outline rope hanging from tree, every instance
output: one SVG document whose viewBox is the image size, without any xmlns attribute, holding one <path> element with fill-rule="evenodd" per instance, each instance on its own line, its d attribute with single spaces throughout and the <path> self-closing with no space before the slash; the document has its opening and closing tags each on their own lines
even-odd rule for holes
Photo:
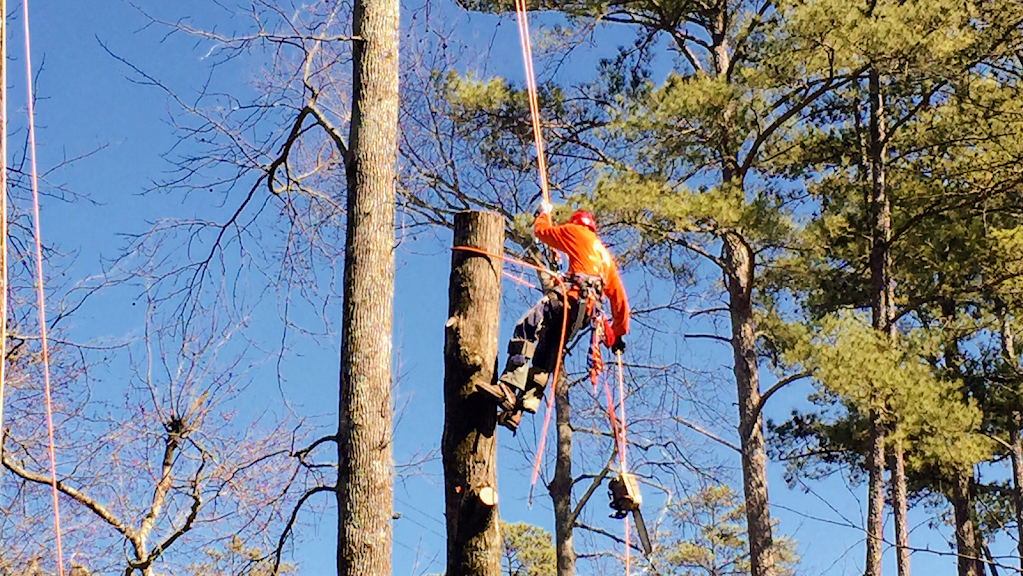
<svg viewBox="0 0 1023 576">
<path fill-rule="evenodd" d="M 23 12 L 28 128 L 35 244 L 36 279 L 42 366 L 43 370 L 50 476 L 53 510 L 57 567 L 57 576 L 64 576 L 63 556 L 57 482 L 55 461 L 54 432 L 47 332 L 41 238 L 34 114 L 34 98 L 32 82 L 31 47 L 28 0 L 22 0 Z M 6 333 L 2 333 L 0 337 L 6 339 Z"/>
</svg>

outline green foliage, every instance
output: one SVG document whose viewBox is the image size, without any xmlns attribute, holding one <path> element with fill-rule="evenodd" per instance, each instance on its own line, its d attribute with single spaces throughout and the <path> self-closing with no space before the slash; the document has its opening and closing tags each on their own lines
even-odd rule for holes
<svg viewBox="0 0 1023 576">
<path fill-rule="evenodd" d="M 541 528 L 524 523 L 511 523 L 501 522 L 500 528 L 502 536 L 503 555 L 502 560 L 502 569 L 507 576 L 553 576 L 557 570 L 555 551 L 550 534 Z"/>
<path fill-rule="evenodd" d="M 858 463 L 866 448 L 866 415 L 873 412 L 889 430 L 887 441 L 907 446 L 906 463 L 908 471 L 926 471 L 930 474 L 950 475 L 990 457 L 995 447 L 983 430 L 983 414 L 975 401 L 963 396 L 963 380 L 952 377 L 932 360 L 941 344 L 930 331 L 918 331 L 893 342 L 858 316 L 851 314 L 827 315 L 804 341 L 786 353 L 788 362 L 810 372 L 823 388 L 810 399 L 826 410 L 818 415 L 794 414 L 791 420 L 772 429 L 792 472 L 804 472 L 815 463 Z M 846 410 L 834 411 L 836 402 Z"/>
<path fill-rule="evenodd" d="M 674 529 L 667 542 L 659 548 L 654 562 L 662 573 L 674 576 L 744 576 L 750 573 L 748 544 L 746 540 L 745 511 L 740 497 L 728 487 L 723 485 L 709 485 L 680 501 L 671 504 L 668 509 L 668 518 Z M 777 574 L 781 576 L 792 576 L 797 560 L 794 543 L 787 538 L 776 539 L 778 557 Z"/>
</svg>

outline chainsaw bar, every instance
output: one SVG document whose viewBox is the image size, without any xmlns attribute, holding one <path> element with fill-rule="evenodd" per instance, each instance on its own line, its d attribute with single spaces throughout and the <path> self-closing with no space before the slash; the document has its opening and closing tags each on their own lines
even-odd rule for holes
<svg viewBox="0 0 1023 576">
<path fill-rule="evenodd" d="M 648 532 L 640 509 L 638 507 L 632 510 L 632 514 L 638 537 L 645 555 L 650 555 L 652 551 L 652 547 L 649 538 Z"/>
</svg>

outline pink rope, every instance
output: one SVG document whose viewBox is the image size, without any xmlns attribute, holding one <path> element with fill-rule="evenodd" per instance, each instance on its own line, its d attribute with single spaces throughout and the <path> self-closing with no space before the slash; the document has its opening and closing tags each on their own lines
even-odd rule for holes
<svg viewBox="0 0 1023 576">
<path fill-rule="evenodd" d="M 619 406 L 619 412 L 618 419 L 619 423 L 620 445 L 620 462 L 623 474 L 627 470 L 626 453 L 627 444 L 626 443 L 626 423 L 624 382 L 622 357 L 621 353 L 617 353 L 616 357 L 618 384 Z"/>
<path fill-rule="evenodd" d="M 540 121 L 536 82 L 533 64 L 525 0 L 515 0 L 518 29 L 525 71 L 525 75 L 531 119 L 537 153 L 537 160 L 541 191 L 545 201 L 550 203 L 550 195 L 547 174 L 547 169 Z"/>
<path fill-rule="evenodd" d="M 7 328 L 6 320 L 8 303 L 7 298 L 7 170 L 7 99 L 2 97 L 2 109 L 0 109 L 0 244 L 2 248 L 0 255 L 0 310 L 0 453 L 3 453 L 4 439 L 4 415 L 6 372 L 5 368 Z M 0 65 L 0 87 L 7 87 L 7 65 Z M 7 42 L 0 42 L 0 63 L 7 63 Z M 0 32 L 6 33 L 6 27 L 0 27 Z M 0 9 L 4 8 L 4 3 L 0 1 Z"/>
<path fill-rule="evenodd" d="M 36 258 L 37 292 L 42 361 L 43 365 L 50 474 L 56 544 L 57 566 L 58 576 L 63 576 L 63 557 L 55 460 L 55 449 L 48 347 L 45 308 L 44 280 L 43 273 L 38 186 L 34 116 L 34 103 L 32 81 L 31 50 L 28 0 L 22 0 L 23 10 L 27 97 L 27 107 L 31 173 Z"/>
</svg>

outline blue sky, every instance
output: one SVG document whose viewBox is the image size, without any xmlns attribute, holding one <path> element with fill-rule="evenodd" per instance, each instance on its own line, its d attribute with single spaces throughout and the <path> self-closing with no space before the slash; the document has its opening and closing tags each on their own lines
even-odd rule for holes
<svg viewBox="0 0 1023 576">
<path fill-rule="evenodd" d="M 45 170 L 67 157 L 95 153 L 51 175 L 51 179 L 94 201 L 69 203 L 44 196 L 42 212 L 44 238 L 77 255 L 67 272 L 74 278 L 92 275 L 125 243 L 121 234 L 143 232 L 154 220 L 171 216 L 223 218 L 226 210 L 215 197 L 192 196 L 187 203 L 172 194 L 140 194 L 167 173 L 168 165 L 162 156 L 176 143 L 170 120 L 174 107 L 160 90 L 130 82 L 131 73 L 101 46 L 126 58 L 186 95 L 206 81 L 209 44 L 151 26 L 127 3 L 109 0 L 101 2 L 33 3 L 33 59 L 36 64 L 40 168 Z M 396 400 L 399 411 L 395 434 L 396 461 L 401 465 L 437 448 L 441 435 L 441 349 L 446 307 L 449 234 L 441 231 L 423 233 L 403 244 L 397 255 L 395 318 Z M 862 524 L 865 492 L 861 486 L 850 490 L 838 479 L 808 484 L 809 490 L 786 488 L 780 465 L 771 463 L 770 493 L 780 532 L 798 540 L 803 574 L 853 575 L 862 572 L 862 532 L 843 523 Z M 396 480 L 394 510 L 402 516 L 394 522 L 394 574 L 416 576 L 444 570 L 443 507 L 439 459 L 434 458 L 414 474 Z M 286 363 L 282 382 L 268 363 L 264 373 L 253 373 L 249 411 L 272 409 L 286 399 L 315 426 L 330 431 L 337 399 L 337 340 L 331 337 L 316 344 L 303 344 L 300 357 Z M 528 487 L 528 461 L 539 425 L 539 417 L 515 438 L 500 431 L 499 480 L 502 518 L 552 527 L 550 505 L 540 496 L 530 510 L 525 504 Z M 522 77 L 513 21 L 488 17 L 469 17 L 449 3 L 439 2 L 435 12 L 458 23 L 462 42 L 469 44 L 482 38 L 500 48 L 488 68 L 518 81 Z M 114 291 L 98 297 L 73 320 L 72 333 L 81 338 L 132 338 L 140 332 L 140 313 L 133 309 L 127 291 Z M 334 517 L 326 498 L 323 507 L 304 516 L 295 555 L 301 574 L 331 573 L 334 565 Z M 680 362 L 729 369 L 731 352 L 716 344 L 691 341 L 669 345 Z M 24 85 L 20 49 L 20 21 L 14 21 L 9 74 L 11 126 L 23 126 Z M 912 511 L 913 545 L 947 552 L 948 528 L 929 529 L 933 509 Z M 177 2 L 167 15 L 190 15 L 198 22 L 219 22 L 225 30 L 240 25 L 212 2 Z M 571 70 L 588 71 L 599 53 L 611 53 L 625 36 L 613 30 L 601 32 L 593 52 L 582 51 L 558 79 L 567 80 Z M 782 419 L 792 407 L 805 405 L 806 387 L 795 386 L 773 397 L 767 415 Z M 244 92 L 257 67 L 241 60 L 221 70 L 218 82 Z M 912 557 L 918 574 L 953 574 L 952 558 L 919 552 Z M 507 299 L 502 316 L 502 340 L 533 294 L 520 293 Z M 734 393 L 725 382 L 713 393 L 727 405 Z M 281 336 L 273 321 L 267 318 L 266 344 Z M 637 290 L 643 279 L 634 274 L 626 275 L 626 287 Z M 20 131 L 11 138 L 12 153 L 20 155 Z M 895 573 L 891 550 L 886 551 L 886 573 Z M 340 323 L 340 308 L 334 304 L 326 313 Z M 731 422 L 717 422 L 712 429 L 729 433 Z M 712 327 L 692 325 L 685 328 L 703 333 Z M 688 441 L 704 447 L 701 438 L 695 436 Z M 591 506 L 605 506 L 600 497 Z M 260 314 L 274 314 L 264 306 Z"/>
</svg>

